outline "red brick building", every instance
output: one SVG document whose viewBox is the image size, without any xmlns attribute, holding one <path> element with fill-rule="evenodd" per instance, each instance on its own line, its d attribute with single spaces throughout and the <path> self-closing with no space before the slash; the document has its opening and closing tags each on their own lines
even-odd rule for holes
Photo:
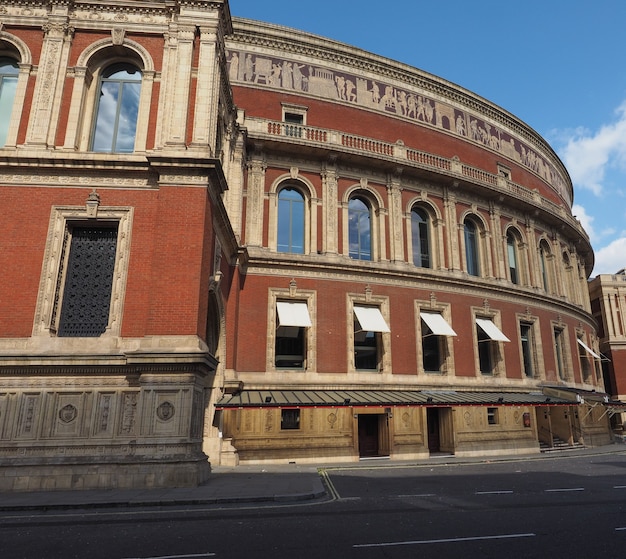
<svg viewBox="0 0 626 559">
<path fill-rule="evenodd" d="M 586 282 L 594 260 L 588 237 L 571 213 L 573 189 L 565 167 L 547 143 L 515 116 L 466 90 L 413 68 L 333 41 L 268 24 L 231 19 L 227 2 L 59 2 L 24 3 L 8 0 L 0 17 L 0 209 L 1 267 L 0 318 L 0 489 L 190 485 L 206 480 L 210 463 L 346 461 L 370 457 L 409 459 L 444 451 L 461 455 L 537 452 L 557 440 L 599 445 L 610 440 L 607 420 L 596 396 L 603 384 Z"/>
</svg>

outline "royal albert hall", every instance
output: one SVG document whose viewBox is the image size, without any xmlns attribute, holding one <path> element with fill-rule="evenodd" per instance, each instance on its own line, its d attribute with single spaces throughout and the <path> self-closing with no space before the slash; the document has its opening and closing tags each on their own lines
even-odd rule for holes
<svg viewBox="0 0 626 559">
<path fill-rule="evenodd" d="M 568 172 L 549 144 L 516 116 L 462 87 L 410 66 L 335 41 L 267 23 L 231 17 L 227 1 L 71 2 L 3 1 L 0 32 L 1 114 L 8 124 L 0 130 L 0 199 L 3 248 L 3 294 L 10 284 L 13 296 L 0 298 L 0 468 L 21 462 L 40 486 L 118 487 L 123 470 L 136 486 L 200 484 L 208 476 L 207 464 L 348 462 L 374 458 L 411 461 L 436 455 L 487 456 L 536 453 L 559 446 L 599 445 L 611 442 L 597 336 L 586 283 L 595 261 L 589 238 L 572 212 L 574 191 Z M 72 262 L 96 253 L 95 262 L 109 277 L 103 284 Z M 108 477 L 91 475 L 92 464 L 102 464 Z M 25 480 L 14 477 L 10 488 L 24 489 Z M 86 311 L 80 305 L 96 292 Z"/>
</svg>

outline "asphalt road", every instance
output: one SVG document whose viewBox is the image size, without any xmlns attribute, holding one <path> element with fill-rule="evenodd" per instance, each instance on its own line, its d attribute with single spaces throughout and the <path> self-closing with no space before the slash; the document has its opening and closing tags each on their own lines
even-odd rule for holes
<svg viewBox="0 0 626 559">
<path fill-rule="evenodd" d="M 456 466 L 395 467 L 388 463 L 350 469 L 330 469 L 325 472 L 332 500 L 288 506 L 208 507 L 174 507 L 139 510 L 42 511 L 35 514 L 4 513 L 0 518 L 0 555 L 1 559 L 26 558 L 65 559 L 74 558 L 107 559 L 154 558 L 173 559 L 215 557 L 233 559 L 268 558 L 365 559 L 418 557 L 423 558 L 552 558 L 626 557 L 626 455 L 610 455 Z"/>
</svg>

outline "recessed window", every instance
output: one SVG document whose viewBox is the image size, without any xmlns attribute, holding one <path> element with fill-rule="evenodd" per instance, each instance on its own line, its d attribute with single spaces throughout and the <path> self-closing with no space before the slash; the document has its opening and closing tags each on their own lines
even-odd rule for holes
<svg viewBox="0 0 626 559">
<path fill-rule="evenodd" d="M 306 365 L 307 342 L 307 329 L 311 327 L 311 322 L 306 301 L 278 301 L 276 305 L 277 319 L 277 327 L 275 341 L 275 367 L 289 369 L 304 369 Z"/>
<path fill-rule="evenodd" d="M 546 241 L 541 241 L 539 248 L 539 258 L 540 270 L 542 279 L 543 287 L 545 291 L 550 291 L 551 286 L 550 279 L 549 266 L 549 262 L 551 258 L 551 252 L 549 246 Z"/>
<path fill-rule="evenodd" d="M 495 373 L 499 351 L 499 347 L 498 342 L 508 342 L 510 341 L 500 330 L 490 318 L 476 318 L 476 325 L 477 341 L 480 373 L 484 375 L 492 375 Z"/>
<path fill-rule="evenodd" d="M 507 246 L 507 255 L 509 271 L 509 278 L 513 284 L 519 284 L 519 268 L 517 252 L 517 247 L 518 243 L 516 238 L 514 234 L 510 231 L 506 234 Z"/>
<path fill-rule="evenodd" d="M 304 252 L 305 224 L 305 202 L 304 197 L 300 191 L 294 188 L 287 187 L 281 189 L 278 195 L 278 223 L 277 248 L 278 252 L 303 254 Z"/>
<path fill-rule="evenodd" d="M 57 333 L 61 337 L 98 337 L 104 333 L 109 323 L 112 287 L 115 268 L 118 230 L 116 224 L 109 226 L 83 226 L 75 225 L 66 231 L 65 242 L 66 247 L 63 252 L 67 257 L 63 287 L 57 295 L 57 300 L 61 299 Z"/>
<path fill-rule="evenodd" d="M 425 373 L 441 373 L 446 361 L 447 347 L 447 341 L 449 336 L 456 336 L 456 334 L 440 313 L 422 311 L 420 314 L 422 325 L 421 329 L 422 339 L 422 365 Z"/>
<path fill-rule="evenodd" d="M 423 209 L 415 207 L 411 212 L 411 222 L 412 242 L 413 262 L 415 266 L 426 268 L 431 268 L 430 231 L 430 222 L 428 214 Z"/>
<path fill-rule="evenodd" d="M 564 332 L 562 328 L 554 328 L 553 332 L 554 336 L 555 351 L 555 355 L 557 371 L 559 379 L 564 380 L 566 379 L 566 360 L 564 342 Z"/>
<path fill-rule="evenodd" d="M 498 420 L 498 408 L 494 407 L 488 407 L 487 410 L 487 421 L 489 425 L 497 425 L 499 421 Z"/>
<path fill-rule="evenodd" d="M 7 136 L 13 108 L 18 78 L 19 69 L 17 63 L 12 60 L 4 58 L 0 58 L 0 147 L 4 146 L 7 140 Z"/>
<path fill-rule="evenodd" d="M 142 73 L 135 67 L 128 64 L 116 64 L 104 70 L 100 79 L 100 86 L 91 149 L 96 152 L 130 152 L 134 150 L 141 87 Z"/>
<path fill-rule="evenodd" d="M 300 429 L 300 409 L 281 409 L 281 430 L 295 430 Z"/>
<path fill-rule="evenodd" d="M 381 362 L 383 345 L 382 340 L 382 334 L 390 332 L 389 328 L 378 307 L 354 305 L 354 362 L 356 370 L 371 371 L 380 371 L 382 366 Z"/>
<path fill-rule="evenodd" d="M 478 235 L 478 228 L 475 222 L 470 219 L 465 219 L 464 224 L 465 250 L 467 273 L 473 276 L 480 276 L 479 248 Z"/>
<path fill-rule="evenodd" d="M 528 323 L 522 323 L 520 326 L 520 342 L 524 372 L 525 377 L 529 378 L 533 378 L 535 374 L 534 360 L 534 356 L 536 353 L 534 336 L 533 325 Z"/>
<path fill-rule="evenodd" d="M 349 256 L 354 259 L 361 260 L 372 260 L 371 209 L 369 204 L 361 198 L 356 197 L 349 200 L 348 208 L 349 248 Z"/>
</svg>

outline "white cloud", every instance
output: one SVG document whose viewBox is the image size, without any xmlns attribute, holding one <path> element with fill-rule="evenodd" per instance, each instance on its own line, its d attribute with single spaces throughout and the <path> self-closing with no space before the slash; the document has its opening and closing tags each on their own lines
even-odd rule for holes
<svg viewBox="0 0 626 559">
<path fill-rule="evenodd" d="M 595 251 L 595 264 L 592 276 L 602 274 L 613 274 L 626 267 L 626 236 L 613 240 L 610 244 Z"/>
<path fill-rule="evenodd" d="M 572 132 L 568 139 L 560 138 L 565 141 L 565 145 L 561 150 L 562 157 L 570 174 L 575 187 L 585 188 L 599 196 L 603 191 L 603 183 L 607 169 L 613 166 L 626 167 L 626 100 L 616 111 L 616 120 L 601 127 L 595 134 L 585 129 L 578 129 Z"/>
<path fill-rule="evenodd" d="M 584 207 L 575 203 L 572 207 L 572 213 L 580 222 L 586 232 L 589 236 L 592 243 L 596 237 L 593 225 L 594 217 L 586 213 L 586 211 Z"/>
</svg>

